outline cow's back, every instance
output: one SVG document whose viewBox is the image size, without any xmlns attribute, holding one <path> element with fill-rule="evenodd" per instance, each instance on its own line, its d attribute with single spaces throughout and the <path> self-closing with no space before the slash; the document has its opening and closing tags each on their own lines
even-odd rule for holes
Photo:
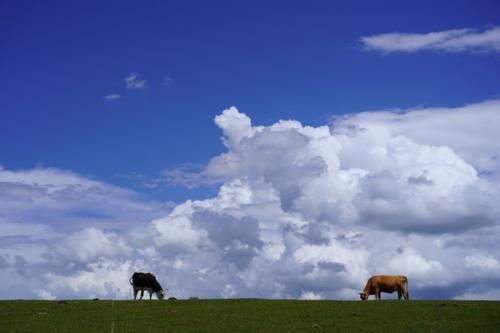
<svg viewBox="0 0 500 333">
<path fill-rule="evenodd" d="M 385 292 L 392 292 L 396 291 L 399 287 L 403 287 L 406 282 L 407 282 L 407 278 L 404 276 L 381 275 L 380 275 L 370 277 L 370 285 L 379 289 Z"/>
<path fill-rule="evenodd" d="M 146 285 L 147 277 L 146 279 L 146 274 L 141 272 L 135 272 L 132 276 L 132 283 L 136 286 L 142 287 Z"/>
<path fill-rule="evenodd" d="M 396 290 L 396 288 L 398 281 L 397 277 L 393 276 L 392 276 L 382 275 L 384 276 L 379 276 L 378 283 L 379 289 L 385 292 L 392 292 Z"/>
<path fill-rule="evenodd" d="M 397 276 L 398 280 L 402 283 L 407 283 L 408 281 L 407 277 L 403 275 L 399 275 L 401 276 Z"/>
</svg>

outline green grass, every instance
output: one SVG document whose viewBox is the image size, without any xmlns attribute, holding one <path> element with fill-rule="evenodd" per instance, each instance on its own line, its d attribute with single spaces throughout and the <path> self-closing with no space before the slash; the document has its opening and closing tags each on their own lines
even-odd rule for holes
<svg viewBox="0 0 500 333">
<path fill-rule="evenodd" d="M 333 301 L 298 301 L 238 299 L 234 300 L 133 301 L 0 301 L 0 332 L 83 332 L 87 333 L 108 332 L 218 332 L 358 332 L 500 332 L 500 302 L 460 301 L 371 301 L 367 302 Z"/>
</svg>

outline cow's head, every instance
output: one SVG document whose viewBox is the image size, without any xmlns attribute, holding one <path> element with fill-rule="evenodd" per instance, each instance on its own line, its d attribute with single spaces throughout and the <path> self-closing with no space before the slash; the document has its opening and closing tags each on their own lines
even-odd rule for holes
<svg viewBox="0 0 500 333">
<path fill-rule="evenodd" d="M 363 302 L 364 301 L 368 300 L 368 296 L 370 296 L 365 292 L 361 292 L 360 294 L 359 292 L 360 298 Z"/>
<path fill-rule="evenodd" d="M 156 292 L 156 294 L 159 300 L 162 300 L 164 298 L 165 294 L 164 290 L 159 290 L 161 291 Z"/>
</svg>

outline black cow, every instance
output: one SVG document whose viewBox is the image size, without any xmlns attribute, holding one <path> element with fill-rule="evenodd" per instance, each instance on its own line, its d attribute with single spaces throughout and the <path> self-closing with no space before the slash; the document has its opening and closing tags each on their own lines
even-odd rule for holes
<svg viewBox="0 0 500 333">
<path fill-rule="evenodd" d="M 150 301 L 152 297 L 152 293 L 155 293 L 159 300 L 164 298 L 165 294 L 163 289 L 157 280 L 155 276 L 151 273 L 135 272 L 130 279 L 130 284 L 132 285 L 134 294 L 134 299 L 135 301 L 138 292 L 140 289 L 141 293 L 140 300 L 143 298 L 144 290 L 147 290 L 149 293 Z"/>
</svg>

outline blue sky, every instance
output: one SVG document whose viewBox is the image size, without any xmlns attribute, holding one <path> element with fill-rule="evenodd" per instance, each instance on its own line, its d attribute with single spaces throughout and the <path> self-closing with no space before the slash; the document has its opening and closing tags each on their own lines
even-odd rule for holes
<svg viewBox="0 0 500 333">
<path fill-rule="evenodd" d="M 441 54 L 433 52 L 411 56 L 396 54 L 382 55 L 364 51 L 359 38 L 394 31 L 421 33 L 467 27 L 480 28 L 497 24 L 500 16 L 497 1 L 410 2 L 322 1 L 261 2 L 247 1 L 183 2 L 151 1 L 143 3 L 117 1 L 53 2 L 5 1 L 2 5 L 1 31 L 2 51 L 0 66 L 3 79 L 0 86 L 2 114 L 0 148 L 1 164 L 9 168 L 30 168 L 38 164 L 72 170 L 114 183 L 124 183 L 117 174 L 135 173 L 152 176 L 183 163 L 206 163 L 211 156 L 222 151 L 217 128 L 213 124 L 213 117 L 233 104 L 257 123 L 269 124 L 280 119 L 297 119 L 306 124 L 317 125 L 325 123 L 331 115 L 390 108 L 406 108 L 418 106 L 455 106 L 498 96 L 500 64 L 498 54 Z M 136 71 L 147 82 L 145 90 L 125 90 L 125 77 Z M 170 193 L 154 194 L 178 201 L 177 190 Z M 120 94 L 120 99 L 110 102 L 102 98 L 109 94 Z M 165 77 L 171 78 L 167 87 L 164 83 Z"/>
<path fill-rule="evenodd" d="M 0 8 L 0 267 L 8 283 L 0 288 L 0 298 L 130 298 L 128 278 L 134 270 L 153 270 L 174 296 L 354 299 L 371 274 L 407 274 L 415 298 L 500 299 L 500 211 L 497 205 L 500 195 L 500 6 L 497 1 L 182 1 L 1 1 Z M 471 277 L 480 282 L 468 288 Z"/>
</svg>

